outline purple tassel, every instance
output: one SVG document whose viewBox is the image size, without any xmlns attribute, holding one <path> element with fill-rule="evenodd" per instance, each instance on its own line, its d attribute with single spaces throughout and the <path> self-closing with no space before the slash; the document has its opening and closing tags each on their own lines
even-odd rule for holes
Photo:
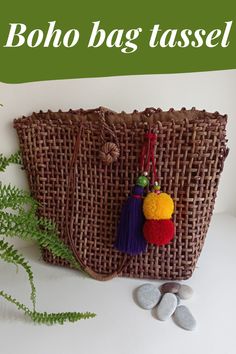
<svg viewBox="0 0 236 354">
<path fill-rule="evenodd" d="M 137 255 L 141 253 L 146 251 L 147 242 L 144 238 L 143 233 L 143 226 L 145 221 L 143 213 L 143 198 L 144 188 L 138 185 L 133 188 L 133 193 L 128 198 L 122 209 L 121 214 L 120 221 L 118 227 L 117 234 L 117 238 L 115 243 L 115 247 L 120 251 L 127 254 L 132 255 Z"/>
</svg>

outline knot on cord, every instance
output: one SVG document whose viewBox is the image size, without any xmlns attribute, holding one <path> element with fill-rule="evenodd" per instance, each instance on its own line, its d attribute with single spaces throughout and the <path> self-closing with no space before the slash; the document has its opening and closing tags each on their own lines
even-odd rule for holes
<svg viewBox="0 0 236 354">
<path fill-rule="evenodd" d="M 111 142 L 108 142 L 102 145 L 100 152 L 100 159 L 107 165 L 109 165 L 118 159 L 119 157 L 120 152 L 118 147 L 115 143 Z"/>
</svg>

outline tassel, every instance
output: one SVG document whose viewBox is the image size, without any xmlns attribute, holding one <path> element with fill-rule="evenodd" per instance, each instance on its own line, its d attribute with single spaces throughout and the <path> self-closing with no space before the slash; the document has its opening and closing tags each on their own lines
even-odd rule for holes
<svg viewBox="0 0 236 354">
<path fill-rule="evenodd" d="M 174 211 L 174 203 L 171 197 L 166 193 L 160 192 L 160 187 L 156 181 L 154 187 L 154 192 L 148 193 L 144 200 L 143 207 L 144 214 L 146 219 L 144 226 L 144 236 L 148 243 L 154 244 L 158 246 L 162 246 L 168 244 L 174 238 L 175 230 L 174 224 L 171 218 Z"/>
<path fill-rule="evenodd" d="M 144 188 L 149 184 L 148 180 L 146 176 L 140 176 L 138 179 L 131 196 L 129 196 L 127 200 L 122 209 L 121 214 L 120 221 L 118 227 L 117 234 L 117 238 L 115 243 L 115 247 L 120 251 L 127 254 L 132 255 L 137 255 L 141 253 L 146 251 L 147 243 L 144 238 L 143 229 L 144 222 L 143 207 L 143 200 Z"/>
</svg>

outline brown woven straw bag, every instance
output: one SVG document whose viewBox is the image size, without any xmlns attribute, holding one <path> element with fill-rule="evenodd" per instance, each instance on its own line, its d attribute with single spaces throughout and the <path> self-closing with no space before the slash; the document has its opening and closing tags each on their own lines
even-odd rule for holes
<svg viewBox="0 0 236 354">
<path fill-rule="evenodd" d="M 172 108 L 167 112 L 157 109 L 150 108 L 142 112 L 135 111 L 130 114 L 118 113 L 102 108 L 92 110 L 81 110 L 65 112 L 40 112 L 15 120 L 14 125 L 18 134 L 24 164 L 33 196 L 40 202 L 39 215 L 50 219 L 56 223 L 61 238 L 73 251 L 82 268 L 96 279 L 103 280 L 109 279 L 117 275 L 128 277 L 158 279 L 185 279 L 191 276 L 203 246 L 214 206 L 219 180 L 228 151 L 226 144 L 226 127 L 227 117 L 221 115 L 217 112 L 213 114 L 193 109 L 176 111 Z M 155 128 L 158 136 L 156 150 L 157 171 L 162 189 L 171 195 L 175 203 L 175 212 L 173 217 L 177 234 L 169 245 L 158 247 L 149 244 L 146 252 L 137 256 L 127 256 L 113 248 L 120 211 L 139 173 L 138 161 L 146 126 Z M 46 250 L 42 250 L 45 261 L 55 264 L 67 265 L 63 260 L 56 258 Z"/>
</svg>

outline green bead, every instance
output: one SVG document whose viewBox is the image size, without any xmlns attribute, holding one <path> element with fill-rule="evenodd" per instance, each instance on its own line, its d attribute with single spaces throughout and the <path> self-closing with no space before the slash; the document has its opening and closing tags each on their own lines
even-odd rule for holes
<svg viewBox="0 0 236 354">
<path fill-rule="evenodd" d="M 139 176 L 137 180 L 136 184 L 142 187 L 144 187 L 148 186 L 149 182 L 148 178 L 145 176 Z"/>
</svg>

